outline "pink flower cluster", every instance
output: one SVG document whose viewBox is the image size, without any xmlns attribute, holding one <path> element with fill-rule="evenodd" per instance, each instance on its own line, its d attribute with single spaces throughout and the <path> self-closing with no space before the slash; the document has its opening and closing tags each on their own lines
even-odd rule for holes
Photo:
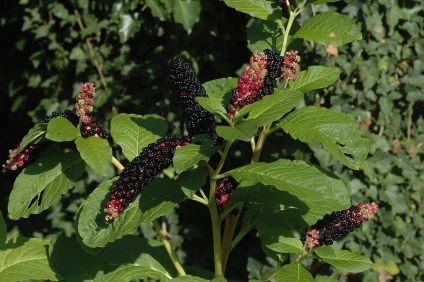
<svg viewBox="0 0 424 282">
<path fill-rule="evenodd" d="M 319 221 L 308 229 L 304 238 L 306 249 L 316 248 L 322 245 L 331 245 L 335 241 L 342 238 L 368 220 L 373 218 L 378 209 L 378 205 L 373 202 L 369 204 L 363 204 L 361 203 L 346 210 L 333 212 L 333 213 L 325 215 L 324 218 Z"/>
<path fill-rule="evenodd" d="M 299 67 L 298 63 L 300 62 L 300 56 L 298 56 L 298 52 L 296 51 L 290 51 L 285 53 L 284 58 L 283 64 L 281 68 L 281 72 L 280 81 L 282 83 L 284 83 L 290 80 L 294 80 L 293 81 L 297 79 L 297 74 L 299 71 Z"/>
<path fill-rule="evenodd" d="M 29 145 L 23 150 L 19 153 L 17 153 L 20 146 L 20 142 L 15 149 L 11 151 L 8 157 L 9 157 L 5 164 L 2 165 L 3 169 L 1 170 L 4 172 L 17 170 L 17 169 L 26 165 L 30 159 L 31 153 L 35 148 L 35 146 L 33 145 Z"/>
<path fill-rule="evenodd" d="M 89 82 L 85 83 L 81 86 L 81 92 L 76 98 L 76 103 L 74 107 L 73 112 L 79 117 L 81 121 L 86 123 L 90 123 L 87 119 L 87 115 L 91 113 L 93 111 L 94 97 L 96 93 L 95 91 L 95 87 L 94 83 Z"/>
<path fill-rule="evenodd" d="M 267 56 L 262 52 L 255 52 L 250 59 L 250 63 L 246 67 L 241 76 L 238 80 L 238 87 L 233 90 L 232 102 L 229 107 L 228 111 L 231 116 L 234 116 L 237 111 L 244 106 L 250 104 L 254 102 L 258 91 L 261 87 L 265 77 L 267 71 L 265 67 L 267 63 Z"/>
</svg>

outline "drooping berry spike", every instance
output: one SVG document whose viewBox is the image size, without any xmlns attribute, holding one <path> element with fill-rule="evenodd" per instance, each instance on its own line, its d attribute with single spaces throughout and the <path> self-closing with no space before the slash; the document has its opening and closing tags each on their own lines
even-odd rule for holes
<svg viewBox="0 0 424 282">
<path fill-rule="evenodd" d="M 371 204 L 363 204 L 361 203 L 346 210 L 333 212 L 333 213 L 325 215 L 323 219 L 319 220 L 317 223 L 310 227 L 308 229 L 303 239 L 304 239 L 305 245 L 307 249 L 312 248 L 316 248 L 322 245 L 331 245 L 333 242 L 342 238 L 355 229 L 359 227 L 362 223 L 372 219 L 378 208 L 376 203 L 372 202 Z"/>
<path fill-rule="evenodd" d="M 84 117 L 85 117 L 93 111 L 94 97 L 96 95 L 94 83 L 88 82 L 82 85 L 80 91 L 81 89 L 81 93 L 77 95 L 76 99 L 76 103 L 74 107 L 73 112 L 78 116 L 81 121 L 83 121 Z"/>
<path fill-rule="evenodd" d="M 202 108 L 196 100 L 196 97 L 207 97 L 206 91 L 192 69 L 189 64 L 182 59 L 174 57 L 171 60 L 169 68 L 170 68 L 170 81 L 177 95 L 177 99 L 182 109 L 184 122 L 189 136 L 192 136 L 200 134 L 209 134 L 214 144 L 219 143 L 219 138 L 215 132 L 216 124 L 213 114 Z"/>
<path fill-rule="evenodd" d="M 24 167 L 30 162 L 32 154 L 36 147 L 36 145 L 29 145 L 24 149 L 21 152 L 17 153 L 21 143 L 19 143 L 15 149 L 11 151 L 5 164 L 2 165 L 2 171 L 5 172 L 10 171 L 14 171 L 16 170 Z"/>
<path fill-rule="evenodd" d="M 142 150 L 141 154 L 128 163 L 120 175 L 119 179 L 115 182 L 104 210 L 106 214 L 106 220 L 117 218 L 122 211 L 134 200 L 140 191 L 144 189 L 146 185 L 150 183 L 158 173 L 172 164 L 173 157 L 176 149 L 191 143 L 191 139 L 180 134 L 166 136 L 160 139 L 155 143 L 150 144 Z"/>
<path fill-rule="evenodd" d="M 298 56 L 298 52 L 296 51 L 289 51 L 285 53 L 284 58 L 283 64 L 281 68 L 281 72 L 280 81 L 282 83 L 284 83 L 290 80 L 294 80 L 293 81 L 297 79 L 297 73 L 299 72 L 299 68 L 300 56 Z"/>
<path fill-rule="evenodd" d="M 266 95 L 273 94 L 276 86 L 276 79 L 281 76 L 281 66 L 283 62 L 283 57 L 280 56 L 277 50 L 266 49 L 264 52 L 257 52 L 253 54 L 248 65 L 246 67 L 238 81 L 238 88 L 233 89 L 231 102 L 227 109 L 228 113 L 233 116 L 242 108 L 247 105 L 262 99 Z"/>
</svg>

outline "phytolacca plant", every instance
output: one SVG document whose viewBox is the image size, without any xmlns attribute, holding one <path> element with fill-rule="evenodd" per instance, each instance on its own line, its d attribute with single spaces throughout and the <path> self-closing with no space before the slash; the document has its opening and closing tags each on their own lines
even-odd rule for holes
<svg viewBox="0 0 424 282">
<path fill-rule="evenodd" d="M 320 142 L 327 151 L 350 169 L 360 169 L 368 153 L 368 143 L 354 119 L 339 111 L 316 106 L 300 106 L 306 92 L 327 87 L 338 79 L 340 72 L 334 67 L 311 66 L 300 72 L 299 64 L 302 54 L 295 50 L 287 51 L 287 46 L 295 39 L 338 45 L 360 38 L 358 28 L 348 17 L 332 12 L 323 13 L 312 17 L 294 34 L 289 33 L 297 15 L 312 3 L 321 1 L 305 1 L 293 8 L 288 1 L 259 1 L 242 3 L 225 0 L 228 5 L 258 18 L 252 22 L 248 30 L 248 40 L 252 55 L 239 78 L 225 78 L 201 83 L 187 61 L 182 58 L 172 58 L 169 67 L 170 81 L 183 115 L 185 131 L 170 136 L 168 123 L 158 115 L 119 114 L 111 119 L 110 133 L 126 160 L 125 167 L 113 156 L 107 133 L 89 115 L 93 111 L 94 85 L 84 84 L 73 111 L 57 113 L 43 119 L 29 133 L 11 155 L 11 160 L 5 167 L 23 166 L 27 159 L 24 155 L 32 152 L 32 146 L 45 142 L 71 142 L 67 150 L 43 155 L 25 168 L 17 178 L 9 202 L 9 218 L 16 219 L 38 213 L 48 208 L 82 176 L 87 165 L 97 173 L 108 176 L 114 164 L 119 175 L 107 181 L 88 195 L 76 214 L 75 229 L 78 239 L 59 237 L 36 243 L 44 256 L 40 259 L 47 274 L 43 276 L 18 278 L 81 280 L 88 279 L 127 280 L 151 277 L 165 281 L 177 276 L 187 275 L 185 266 L 180 262 L 158 220 L 186 199 L 203 205 L 210 211 L 215 276 L 223 276 L 231 252 L 251 229 L 257 230 L 264 252 L 275 261 L 275 267 L 268 280 L 287 281 L 301 280 L 312 281 L 312 274 L 303 266 L 313 254 L 336 267 L 352 272 L 364 271 L 372 265 L 365 257 L 327 246 L 351 232 L 375 213 L 378 206 L 374 203 L 351 206 L 349 194 L 340 178 L 322 168 L 304 161 L 281 158 L 273 162 L 261 162 L 261 155 L 268 136 L 279 130 L 303 142 Z M 140 224 L 152 222 L 163 243 L 125 235 L 134 233 Z M 250 157 L 250 162 L 227 165 L 236 142 L 247 142 L 252 150 L 244 155 Z M 162 171 L 172 165 L 174 170 L 163 176 Z M 191 276 L 192 281 L 204 281 L 203 278 Z M 281 17 L 281 6 L 289 18 Z M 44 249 L 49 244 L 48 257 Z"/>
</svg>

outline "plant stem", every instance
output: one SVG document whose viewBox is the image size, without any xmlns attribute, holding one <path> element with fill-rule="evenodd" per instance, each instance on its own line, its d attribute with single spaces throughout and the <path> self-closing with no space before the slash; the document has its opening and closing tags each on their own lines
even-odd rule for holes
<svg viewBox="0 0 424 282">
<path fill-rule="evenodd" d="M 121 173 L 124 168 L 124 166 L 113 156 L 112 155 L 112 159 L 111 161 L 114 166 L 118 169 L 119 173 Z"/>
<path fill-rule="evenodd" d="M 152 221 L 152 222 L 155 229 L 161 238 L 162 242 L 164 245 L 177 271 L 180 276 L 185 276 L 186 274 L 185 270 L 184 269 L 178 259 L 167 237 L 164 233 L 157 219 L 156 219 Z"/>
<path fill-rule="evenodd" d="M 290 14 L 287 25 L 285 29 L 283 29 L 283 33 L 284 33 L 282 49 L 281 48 L 280 56 L 284 56 L 288 46 L 288 39 L 291 28 L 295 19 L 303 10 L 303 8 L 299 10 L 297 10 L 297 7 L 293 12 L 290 8 Z"/>
<path fill-rule="evenodd" d="M 215 195 L 216 179 L 211 178 L 210 183 L 210 193 L 208 206 L 211 217 L 213 237 L 214 260 L 215 274 L 218 275 L 223 276 L 222 258 L 221 247 L 221 223 L 219 219 L 218 212 L 216 205 L 215 199 Z"/>
</svg>

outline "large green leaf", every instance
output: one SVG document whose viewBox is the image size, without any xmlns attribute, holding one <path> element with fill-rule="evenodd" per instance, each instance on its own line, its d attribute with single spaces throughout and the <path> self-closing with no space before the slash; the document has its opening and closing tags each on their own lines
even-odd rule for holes
<svg viewBox="0 0 424 282">
<path fill-rule="evenodd" d="M 13 189 L 10 195 L 8 207 L 9 217 L 13 219 L 17 219 L 21 217 L 27 217 L 31 214 L 37 214 L 50 207 L 52 203 L 69 190 L 73 185 L 83 174 L 85 167 L 84 161 L 80 158 L 79 154 L 72 152 L 61 153 L 56 152 L 39 159 L 34 163 L 30 165 L 22 171 L 15 181 Z"/>
<path fill-rule="evenodd" d="M 255 20 L 248 28 L 248 32 L 247 36 L 248 46 L 252 53 L 255 52 L 261 52 L 266 49 L 281 50 L 283 42 L 283 34 L 281 30 L 275 22 L 271 21 Z"/>
<path fill-rule="evenodd" d="M 186 170 L 191 168 L 200 161 L 203 160 L 208 161 L 211 155 L 219 149 L 216 147 L 214 147 L 210 144 L 199 145 L 195 144 L 190 144 L 185 146 L 177 148 L 174 155 L 173 160 L 173 164 L 177 173 L 180 173 Z"/>
<path fill-rule="evenodd" d="M 196 99 L 199 104 L 207 111 L 221 117 L 222 118 L 228 122 L 230 122 L 230 116 L 227 112 L 222 104 L 222 100 L 218 98 L 198 97 Z"/>
<path fill-rule="evenodd" d="M 306 40 L 313 41 L 323 44 L 332 44 L 337 46 L 357 40 L 361 39 L 362 35 L 360 29 L 352 19 L 347 16 L 330 11 L 319 14 L 311 18 L 303 24 L 299 30 L 294 35 L 295 38 L 302 38 Z"/>
<path fill-rule="evenodd" d="M 51 268 L 47 256 L 47 247 L 50 241 L 33 238 L 26 238 L 18 236 L 8 241 L 7 244 L 0 249 L 0 280 L 3 282 L 13 282 L 23 280 L 46 280 L 57 281 L 60 279 Z"/>
<path fill-rule="evenodd" d="M 205 166 L 201 165 L 194 169 L 185 171 L 181 173 L 178 177 L 177 181 L 181 187 L 182 190 L 187 197 L 191 198 L 202 186 L 206 184 L 207 176 L 208 176 L 208 172 Z"/>
<path fill-rule="evenodd" d="M 47 123 L 39 123 L 35 125 L 34 126 L 34 127 L 30 129 L 28 133 L 25 135 L 20 144 L 20 148 L 15 152 L 18 153 L 25 149 L 29 144 L 36 144 L 47 141 L 48 140 L 44 137 L 47 131 Z"/>
<path fill-rule="evenodd" d="M 312 282 L 315 280 L 314 279 L 309 271 L 307 270 L 301 265 L 297 263 L 290 263 L 292 264 L 287 264 L 277 270 L 275 277 L 276 281 L 287 282 Z"/>
<path fill-rule="evenodd" d="M 173 14 L 175 22 L 182 24 L 185 30 L 190 34 L 194 25 L 194 24 L 198 22 L 200 17 L 201 6 L 199 0 L 175 0 L 173 8 Z"/>
<path fill-rule="evenodd" d="M 206 282 L 211 281 L 200 277 L 199 277 L 191 275 L 185 275 L 187 276 L 183 276 L 177 277 L 171 280 L 171 281 L 178 282 Z"/>
<path fill-rule="evenodd" d="M 94 136 L 92 136 L 87 138 L 77 137 L 75 141 L 76 146 L 82 158 L 93 170 L 102 175 L 107 176 L 110 170 L 112 155 L 112 149 L 110 146 L 108 141 Z"/>
<path fill-rule="evenodd" d="M 130 281 L 134 279 L 139 279 L 151 277 L 155 277 L 160 279 L 160 281 L 166 281 L 172 277 L 178 276 L 177 275 L 175 268 L 166 250 L 161 242 L 155 240 L 132 236 L 126 236 L 110 244 L 98 255 L 106 259 L 111 265 L 120 265 L 120 267 L 112 272 L 105 275 L 106 280 L 111 281 Z"/>
<path fill-rule="evenodd" d="M 363 132 L 353 118 L 342 112 L 335 110 L 321 107 L 309 106 L 297 110 L 286 117 L 280 124 L 281 128 L 292 136 L 293 138 L 301 140 L 303 142 L 310 142 L 317 141 L 321 143 L 325 149 L 331 153 L 342 163 L 352 169 L 359 169 L 363 164 L 368 154 L 369 147 L 367 139 L 363 136 Z"/>
<path fill-rule="evenodd" d="M 232 92 L 232 89 L 236 88 L 238 83 L 238 78 L 229 77 L 227 78 L 222 78 L 213 80 L 203 83 L 202 87 L 204 87 L 207 94 L 210 98 L 220 99 L 224 101 L 229 101 L 232 95 L 231 90 Z"/>
<path fill-rule="evenodd" d="M 290 89 L 302 91 L 304 93 L 309 91 L 326 87 L 335 82 L 339 78 L 340 74 L 340 70 L 336 68 L 331 67 L 319 66 L 311 66 L 306 70 L 299 73 L 295 81 L 290 84 Z"/>
<path fill-rule="evenodd" d="M 278 120 L 285 114 L 291 110 L 300 102 L 303 97 L 303 93 L 300 91 L 287 89 L 285 90 L 275 89 L 275 93 L 264 97 L 259 101 L 253 104 L 247 106 L 242 109 L 237 115 L 237 117 L 244 116 L 248 111 L 249 115 L 246 120 L 250 121 L 254 120 L 257 126 L 261 126 L 272 122 Z"/>
<path fill-rule="evenodd" d="M 346 189 L 344 183 L 328 172 L 323 171 L 314 166 L 310 165 L 303 161 L 292 161 L 281 159 L 272 163 L 259 163 L 247 165 L 227 172 L 226 175 L 230 175 L 240 182 L 243 180 L 254 184 L 260 182 L 266 185 L 274 185 L 278 190 L 286 191 L 295 196 L 308 207 L 308 211 L 315 214 L 317 218 L 333 211 L 347 209 L 350 205 L 349 194 Z"/>
<path fill-rule="evenodd" d="M 249 142 L 257 132 L 257 121 L 255 120 L 243 120 L 233 127 L 227 126 L 218 126 L 216 129 L 216 133 L 220 136 L 224 138 L 226 140 L 240 140 L 244 141 Z"/>
<path fill-rule="evenodd" d="M 165 135 L 168 128 L 167 122 L 161 117 L 155 114 L 142 116 L 133 114 L 120 114 L 111 119 L 111 134 L 113 137 L 115 142 L 122 147 L 123 154 L 130 161 L 140 154 L 141 150 L 149 144 L 154 142 Z"/>
<path fill-rule="evenodd" d="M 77 238 L 56 237 L 51 240 L 49 248 L 49 259 L 51 266 L 61 277 L 65 281 L 99 281 L 104 274 L 103 272 L 109 272 L 112 268 L 104 258 L 84 252 L 76 239 Z"/>
<path fill-rule="evenodd" d="M 273 13 L 274 9 L 272 6 L 272 1 L 260 0 L 224 0 L 227 6 L 228 6 L 235 9 L 240 12 L 248 14 L 253 17 L 256 17 L 265 20 Z"/>
<path fill-rule="evenodd" d="M 106 222 L 105 217 L 104 208 L 109 197 L 108 195 L 116 178 L 114 178 L 97 187 L 80 207 L 77 214 L 76 229 L 84 244 L 89 247 L 93 248 L 106 246 L 107 243 L 112 242 L 128 234 L 131 234 L 137 231 L 139 225 L 152 220 L 167 213 L 171 210 L 179 203 L 184 200 L 184 194 L 175 181 L 157 178 L 150 183 L 140 194 L 118 217 L 110 222 Z"/>
<path fill-rule="evenodd" d="M 315 252 L 321 259 L 337 268 L 345 270 L 353 273 L 362 272 L 371 268 L 374 263 L 366 257 L 351 252 L 346 250 L 336 250 L 328 246 L 323 246 L 316 249 L 315 248 Z"/>
<path fill-rule="evenodd" d="M 287 220 L 279 213 L 263 213 L 258 219 L 256 226 L 258 230 L 259 236 L 263 244 L 268 248 L 276 252 L 283 253 L 298 253 L 303 251 L 303 245 L 301 241 L 293 235 L 295 231 L 299 231 L 290 227 L 282 224 L 282 219 Z"/>
<path fill-rule="evenodd" d="M 71 141 L 75 139 L 78 135 L 78 129 L 69 121 L 66 118 L 59 116 L 50 120 L 50 121 L 47 125 L 47 129 L 46 138 L 56 142 Z"/>
<path fill-rule="evenodd" d="M 155 0 L 146 0 L 146 5 L 151 11 L 153 16 L 158 18 L 162 21 L 164 21 L 166 18 L 167 13 L 166 12 L 165 8 L 160 4 L 163 4 L 159 1 Z"/>
</svg>

